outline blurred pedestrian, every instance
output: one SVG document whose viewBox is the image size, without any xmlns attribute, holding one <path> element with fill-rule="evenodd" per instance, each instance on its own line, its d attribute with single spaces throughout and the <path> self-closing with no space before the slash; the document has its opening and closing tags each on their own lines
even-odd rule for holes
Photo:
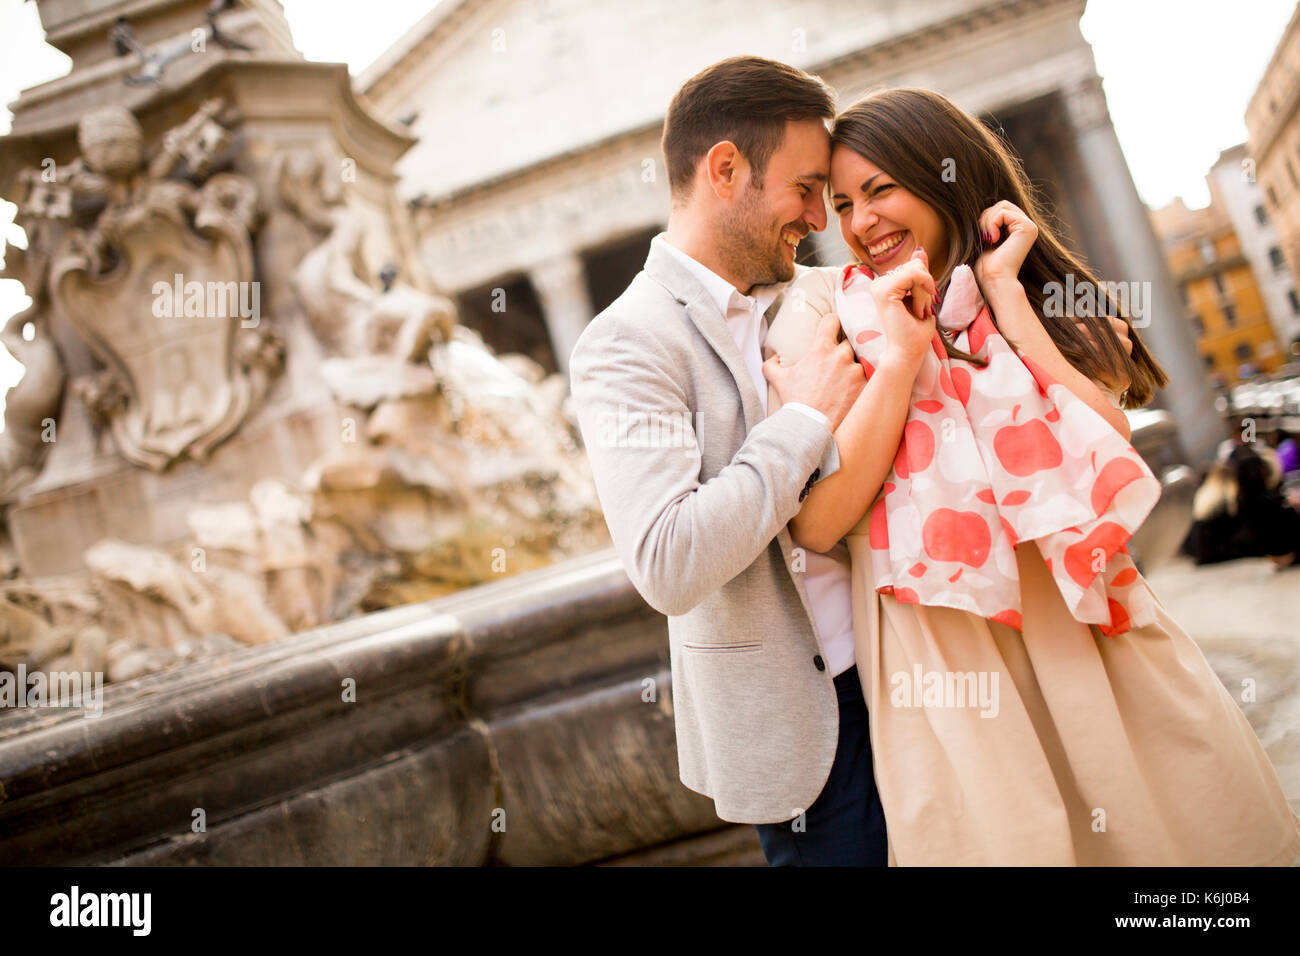
<svg viewBox="0 0 1300 956">
<path fill-rule="evenodd" d="M 1257 449 L 1251 444 L 1239 444 L 1228 456 L 1211 466 L 1193 501 L 1193 523 L 1180 548 L 1199 565 L 1251 557 L 1268 556 L 1278 568 L 1295 566 L 1300 548 L 1300 513 L 1288 503 L 1281 490 L 1282 467 L 1279 455 L 1265 446 Z"/>
</svg>

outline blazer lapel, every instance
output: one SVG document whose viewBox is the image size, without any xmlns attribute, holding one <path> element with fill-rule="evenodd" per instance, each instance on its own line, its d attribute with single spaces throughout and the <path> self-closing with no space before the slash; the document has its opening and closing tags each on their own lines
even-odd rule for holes
<svg viewBox="0 0 1300 956">
<path fill-rule="evenodd" d="M 644 268 L 647 275 L 665 288 L 685 310 L 704 338 L 725 363 L 740 394 L 747 433 L 764 417 L 763 408 L 739 349 L 724 318 L 718 311 L 715 302 L 698 280 L 669 254 L 661 251 L 653 241 Z M 808 616 L 815 641 L 825 652 L 811 609 L 811 605 L 805 589 L 803 569 L 796 570 L 792 565 L 796 547 L 787 527 L 781 527 L 774 541 L 778 544 L 784 563 L 799 596 L 804 611 Z M 784 289 L 763 314 L 770 324 L 782 305 Z M 803 272 L 803 267 L 796 267 L 796 278 Z"/>
<path fill-rule="evenodd" d="M 653 242 L 645 264 L 646 273 L 666 288 L 686 310 L 687 314 L 705 339 L 726 365 L 741 396 L 743 413 L 747 432 L 763 419 L 764 411 L 752 378 L 730 329 L 712 298 L 698 280 L 669 255 L 659 249 Z M 769 322 L 780 305 L 783 296 L 779 295 L 764 314 Z"/>
</svg>

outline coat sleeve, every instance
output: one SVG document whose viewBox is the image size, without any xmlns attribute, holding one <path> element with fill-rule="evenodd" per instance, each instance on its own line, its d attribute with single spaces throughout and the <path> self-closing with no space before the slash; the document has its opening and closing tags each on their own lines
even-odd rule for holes
<svg viewBox="0 0 1300 956">
<path fill-rule="evenodd" d="M 790 365 L 802 358 L 810 348 L 813 336 L 822 316 L 834 309 L 834 283 L 840 270 L 836 267 L 819 267 L 810 269 L 789 285 L 783 294 L 783 301 L 772 321 L 763 345 L 762 356 L 765 361 L 772 353 L 780 356 L 782 365 Z M 768 409 L 769 417 L 783 406 L 775 388 L 768 383 Z"/>
<path fill-rule="evenodd" d="M 701 483 L 701 455 L 696 441 L 711 437 L 697 435 L 695 410 L 683 386 L 687 371 L 654 337 L 655 323 L 606 314 L 596 319 L 582 334 L 570 358 L 572 398 L 604 515 L 616 550 L 634 586 L 650 606 L 667 615 L 683 615 L 748 567 L 799 509 L 799 493 L 832 442 L 831 430 L 795 409 L 784 409 L 756 424 L 724 468 Z"/>
</svg>

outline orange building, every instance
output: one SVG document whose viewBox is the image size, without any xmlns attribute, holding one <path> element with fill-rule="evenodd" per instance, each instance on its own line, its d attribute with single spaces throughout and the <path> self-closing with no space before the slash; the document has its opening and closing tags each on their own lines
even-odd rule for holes
<svg viewBox="0 0 1300 956">
<path fill-rule="evenodd" d="M 1201 209 L 1188 209 L 1180 198 L 1151 213 L 1154 228 L 1163 243 L 1170 269 L 1178 285 L 1209 377 L 1217 387 L 1236 384 L 1256 372 L 1273 372 L 1288 359 L 1279 344 L 1260 292 L 1235 230 L 1212 189 L 1211 205 Z"/>
</svg>

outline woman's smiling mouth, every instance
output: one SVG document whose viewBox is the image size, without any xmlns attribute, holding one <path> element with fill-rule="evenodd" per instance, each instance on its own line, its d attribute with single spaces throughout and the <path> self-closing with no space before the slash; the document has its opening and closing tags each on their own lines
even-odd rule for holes
<svg viewBox="0 0 1300 956">
<path fill-rule="evenodd" d="M 873 262 L 877 264 L 882 264 L 892 258 L 902 244 L 907 235 L 907 230 L 901 230 L 889 234 L 866 247 L 868 253 Z"/>
</svg>

